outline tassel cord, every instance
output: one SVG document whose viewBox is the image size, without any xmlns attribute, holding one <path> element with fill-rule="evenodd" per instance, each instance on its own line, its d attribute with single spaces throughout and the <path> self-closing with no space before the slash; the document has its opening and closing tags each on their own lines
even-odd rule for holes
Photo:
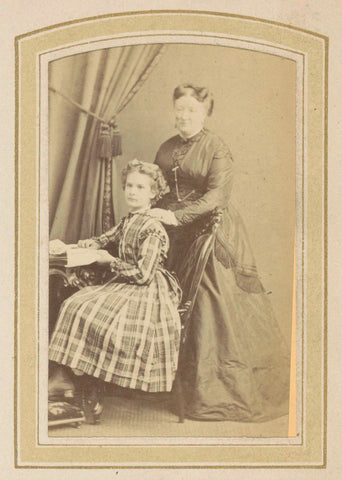
<svg viewBox="0 0 342 480">
<path fill-rule="evenodd" d="M 63 98 L 66 101 L 70 103 L 84 113 L 98 120 L 104 124 L 109 125 L 110 125 L 110 121 L 109 123 L 105 120 L 89 110 L 85 108 L 80 104 L 64 94 L 60 91 L 51 86 L 49 86 L 49 90 L 57 94 Z"/>
</svg>

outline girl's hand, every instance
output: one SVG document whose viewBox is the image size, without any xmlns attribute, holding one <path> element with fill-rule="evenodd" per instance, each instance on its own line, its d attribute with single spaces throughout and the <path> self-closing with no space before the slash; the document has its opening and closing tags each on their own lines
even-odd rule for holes
<svg viewBox="0 0 342 480">
<path fill-rule="evenodd" d="M 102 252 L 98 252 L 98 254 L 97 263 L 102 264 L 109 264 L 116 258 L 109 254 L 109 252 L 105 251 L 100 251 Z"/>
<path fill-rule="evenodd" d="M 177 226 L 178 222 L 173 212 L 172 211 L 158 208 L 152 208 L 148 213 L 148 215 L 156 219 L 165 224 Z"/>
<path fill-rule="evenodd" d="M 77 244 L 78 247 L 80 248 L 84 248 L 99 249 L 100 247 L 100 245 L 93 239 L 87 239 L 83 240 L 79 240 Z"/>
</svg>

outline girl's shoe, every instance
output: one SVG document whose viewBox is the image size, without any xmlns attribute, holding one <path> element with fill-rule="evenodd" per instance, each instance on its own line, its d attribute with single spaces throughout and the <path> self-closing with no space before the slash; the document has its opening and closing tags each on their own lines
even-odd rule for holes
<svg viewBox="0 0 342 480">
<path fill-rule="evenodd" d="M 86 419 L 87 423 L 92 424 L 96 424 L 100 423 L 100 417 L 103 411 L 102 398 L 101 392 L 99 386 L 99 381 L 94 377 L 84 374 L 81 376 L 77 376 L 76 389 L 72 403 L 80 408 L 84 412 Z"/>
<path fill-rule="evenodd" d="M 92 387 L 90 391 L 85 394 L 84 403 L 84 409 L 87 422 L 94 425 L 100 423 L 100 417 L 103 411 L 103 405 L 100 399 L 100 395 L 99 392 L 98 387 L 95 383 Z"/>
</svg>

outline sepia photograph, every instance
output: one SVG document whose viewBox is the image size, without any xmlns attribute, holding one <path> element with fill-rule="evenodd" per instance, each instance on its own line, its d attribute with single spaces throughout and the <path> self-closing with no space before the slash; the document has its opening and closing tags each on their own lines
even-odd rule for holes
<svg viewBox="0 0 342 480">
<path fill-rule="evenodd" d="M 289 437 L 290 376 L 296 212 L 296 133 L 297 63 L 274 52 L 249 50 L 240 47 L 178 43 L 127 45 L 66 56 L 48 63 L 48 149 L 50 269 L 49 274 L 49 336 L 48 423 L 50 436 L 110 437 L 143 436 L 198 437 Z"/>
</svg>

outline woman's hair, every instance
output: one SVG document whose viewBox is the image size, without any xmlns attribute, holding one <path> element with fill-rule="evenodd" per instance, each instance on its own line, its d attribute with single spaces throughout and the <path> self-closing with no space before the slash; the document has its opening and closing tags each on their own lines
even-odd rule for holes
<svg viewBox="0 0 342 480">
<path fill-rule="evenodd" d="M 183 96 L 191 96 L 195 98 L 198 102 L 202 103 L 206 106 L 207 110 L 207 115 L 209 116 L 212 114 L 214 105 L 214 100 L 212 95 L 210 91 L 205 87 L 196 86 L 187 82 L 176 87 L 173 93 L 173 102 Z"/>
<path fill-rule="evenodd" d="M 149 176 L 151 179 L 151 189 L 155 196 L 151 203 L 153 205 L 159 201 L 169 190 L 168 186 L 161 170 L 156 164 L 144 162 L 134 159 L 128 163 L 126 167 L 122 170 L 121 178 L 123 189 L 125 189 L 126 181 L 129 174 L 133 172 L 138 172 L 145 175 Z"/>
</svg>

